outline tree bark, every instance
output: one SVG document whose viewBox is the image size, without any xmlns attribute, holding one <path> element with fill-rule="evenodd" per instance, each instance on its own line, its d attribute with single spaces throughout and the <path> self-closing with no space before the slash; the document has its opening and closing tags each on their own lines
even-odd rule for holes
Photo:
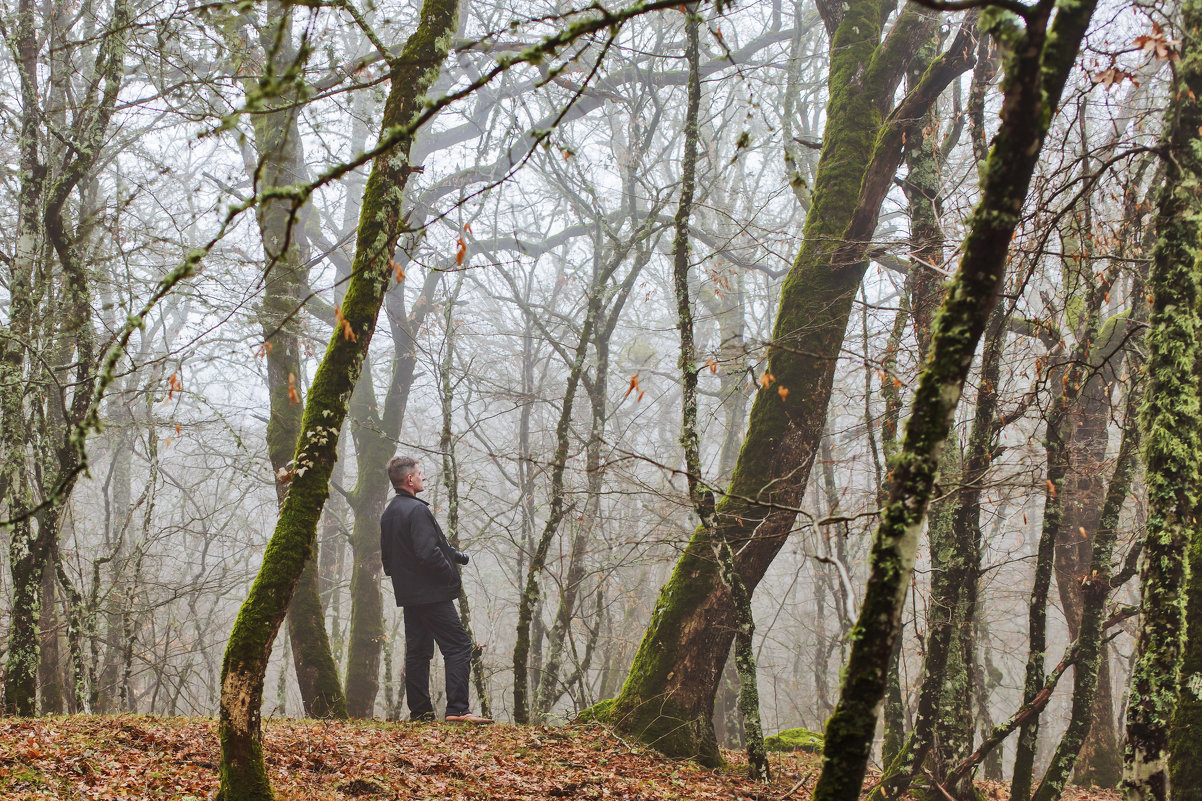
<svg viewBox="0 0 1202 801">
<path fill-rule="evenodd" d="M 1075 639 L 1077 646 L 1071 714 L 1068 726 L 1034 795 L 1034 801 L 1057 801 L 1066 785 L 1085 740 L 1095 722 L 1095 696 L 1106 658 L 1106 644 L 1103 637 L 1105 602 L 1109 595 L 1114 545 L 1121 511 L 1130 489 L 1137 466 L 1140 432 L 1134 424 L 1140 396 L 1138 388 L 1132 388 L 1127 405 L 1126 426 L 1116 463 L 1092 541 L 1091 563 L 1082 586 L 1081 614 Z"/>
<path fill-rule="evenodd" d="M 1201 208 L 1202 155 L 1197 142 L 1202 123 L 1202 108 L 1197 99 L 1202 90 L 1202 2 L 1187 0 L 1182 3 L 1181 53 L 1170 88 L 1170 102 L 1164 137 L 1166 175 L 1159 199 L 1157 218 L 1158 237 L 1147 283 L 1152 299 L 1148 333 L 1148 387 L 1140 416 L 1148 514 L 1140 571 L 1141 615 L 1134 667 L 1129 684 L 1126 737 L 1121 791 L 1126 801 L 1168 801 L 1170 725 L 1176 703 L 1184 626 L 1186 545 L 1198 537 L 1196 523 L 1201 419 L 1197 372 L 1198 359 L 1200 276 L 1202 269 L 1195 252 L 1200 236 L 1197 214 Z"/>
<path fill-rule="evenodd" d="M 298 222 L 299 213 L 288 201 L 280 198 L 265 200 L 255 210 L 265 261 L 265 292 L 259 315 L 267 373 L 270 409 L 266 435 L 269 457 L 276 480 L 277 501 L 281 506 L 287 493 L 286 477 L 301 428 L 303 402 L 301 397 L 300 314 L 308 283 L 298 241 L 302 233 Z M 301 161 L 297 79 L 288 77 L 302 67 L 292 43 L 291 7 L 275 1 L 266 5 L 266 19 L 258 28 L 260 51 L 264 60 L 264 82 L 277 81 L 281 87 L 263 102 L 264 110 L 253 116 L 254 143 L 258 161 L 251 176 L 262 190 L 297 184 L 296 165 Z M 346 718 L 346 708 L 325 625 L 314 558 L 307 563 L 294 591 L 287 618 L 294 667 L 306 718 Z M 244 81 L 248 93 L 256 90 L 258 81 Z"/>
</svg>

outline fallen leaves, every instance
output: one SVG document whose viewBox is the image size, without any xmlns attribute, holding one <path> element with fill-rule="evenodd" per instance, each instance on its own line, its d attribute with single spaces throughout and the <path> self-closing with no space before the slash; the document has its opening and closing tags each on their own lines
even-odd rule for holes
<svg viewBox="0 0 1202 801">
<path fill-rule="evenodd" d="M 614 801 L 775 801 L 784 797 L 807 799 L 820 770 L 820 754 L 771 754 L 774 782 L 767 786 L 748 781 L 742 753 L 726 752 L 728 767 L 712 771 L 689 762 L 677 762 L 629 745 L 599 726 L 533 727 L 361 722 L 349 723 L 275 719 L 266 722 L 263 733 L 268 772 L 279 801 L 337 801 L 371 799 L 540 801 L 563 798 Z M 123 716 L 77 716 L 0 720 L 0 797 L 8 801 L 47 801 L 51 799 L 171 799 L 195 801 L 215 797 L 220 753 L 213 719 Z M 1065 801 L 1119 801 L 1113 792 L 1067 788 Z M 1007 796 L 1001 783 L 981 782 L 984 797 L 1001 801 Z"/>
<path fill-rule="evenodd" d="M 602 799 L 609 801 L 704 801 L 775 798 L 818 763 L 813 755 L 773 755 L 778 781 L 768 788 L 748 781 L 736 753 L 729 768 L 718 771 L 664 759 L 653 752 L 631 748 L 601 727 L 471 727 L 442 724 L 337 723 L 306 720 L 269 720 L 263 729 L 268 771 L 278 799 L 325 801 L 381 798 L 533 801 L 551 798 Z M 0 721 L 0 797 L 13 801 L 42 801 L 46 799 L 202 799 L 214 797 L 220 756 L 215 723 L 210 718 L 77 717 Z"/>
</svg>

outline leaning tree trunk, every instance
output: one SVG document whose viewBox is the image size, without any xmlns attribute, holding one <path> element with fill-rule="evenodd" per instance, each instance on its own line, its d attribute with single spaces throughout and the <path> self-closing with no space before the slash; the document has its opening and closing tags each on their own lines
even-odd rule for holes
<svg viewBox="0 0 1202 801">
<path fill-rule="evenodd" d="M 260 725 L 264 678 L 272 644 L 289 604 L 295 586 L 309 559 L 321 511 L 329 491 L 329 480 L 348 403 L 373 334 L 379 309 L 394 274 L 389 263 L 401 228 L 399 196 L 412 169 L 408 163 L 413 123 L 418 117 L 426 89 L 432 84 L 448 50 L 458 8 L 453 0 L 425 0 L 417 29 L 390 65 L 391 87 L 384 111 L 383 131 L 398 139 L 396 148 L 375 158 L 365 191 L 351 276 L 331 340 L 311 386 L 296 447 L 292 477 L 274 533 L 266 551 L 260 571 L 234 625 L 223 662 L 219 732 L 222 750 L 219 796 L 224 801 L 273 798 L 263 759 Z"/>
<path fill-rule="evenodd" d="M 870 558 L 870 574 L 836 711 L 827 723 L 822 772 L 813 794 L 814 801 L 853 801 L 859 797 L 887 680 L 887 668 L 900 624 L 902 606 L 911 578 L 920 531 L 937 474 L 939 457 L 978 343 L 1002 285 L 1007 254 L 1045 136 L 1095 4 L 1063 0 L 1049 26 L 1053 3 L 1043 2 L 1028 15 L 1025 31 L 1011 28 L 1004 33 L 1014 49 L 1008 56 L 1000 124 L 985 168 L 981 199 L 970 220 L 961 264 L 935 321 L 931 352 L 916 390 L 901 452 L 892 465 L 894 476 L 889 499 L 883 510 Z"/>
<path fill-rule="evenodd" d="M 1171 99 L 1165 133 L 1166 175 L 1159 201 L 1156 243 L 1148 283 L 1152 301 L 1148 333 L 1148 386 L 1141 416 L 1148 513 L 1141 565 L 1141 619 L 1134 668 L 1130 679 L 1122 789 L 1125 800 L 1169 799 L 1169 735 L 1177 693 L 1182 643 L 1186 544 L 1198 538 L 1197 509 L 1201 420 L 1196 369 L 1199 358 L 1199 309 L 1201 266 L 1197 258 L 1202 160 L 1197 140 L 1202 126 L 1202 37 L 1202 1 L 1186 0 L 1182 4 L 1181 53 L 1169 94 Z M 1188 752 L 1176 758 L 1189 759 Z"/>
<path fill-rule="evenodd" d="M 834 373 L 855 294 L 865 270 L 864 244 L 871 239 L 881 201 L 899 162 L 903 133 L 969 60 L 960 38 L 895 112 L 885 119 L 909 59 L 936 22 L 935 17 L 908 5 L 882 43 L 883 4 L 877 0 L 858 0 L 849 4 L 824 6 L 833 35 L 826 125 L 813 198 L 804 229 L 805 240 L 783 285 L 765 377 L 753 403 L 747 432 L 730 485 L 715 511 L 713 529 L 699 528 L 691 538 L 661 594 L 620 694 L 594 711 L 621 731 L 673 756 L 695 757 L 709 766 L 721 762 L 712 725 L 714 695 L 736 630 L 735 611 L 714 557 L 714 539 L 726 539 L 735 551 L 737 572 L 750 595 L 788 537 L 822 435 Z M 871 161 L 879 137 L 881 160 Z M 849 251 L 839 248 L 846 235 Z"/>
</svg>

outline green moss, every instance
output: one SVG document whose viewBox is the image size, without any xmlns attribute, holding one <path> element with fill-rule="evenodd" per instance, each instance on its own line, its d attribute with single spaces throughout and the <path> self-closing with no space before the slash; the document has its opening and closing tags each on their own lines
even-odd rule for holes
<svg viewBox="0 0 1202 801">
<path fill-rule="evenodd" d="M 786 752 L 799 751 L 809 753 L 820 753 L 823 748 L 824 740 L 823 735 L 804 728 L 795 728 L 782 731 L 776 734 L 765 738 L 764 743 L 767 750 L 771 752 Z"/>
<path fill-rule="evenodd" d="M 608 723 L 612 712 L 616 703 L 616 699 L 605 699 L 594 704 L 579 712 L 574 719 L 574 723 Z"/>
</svg>

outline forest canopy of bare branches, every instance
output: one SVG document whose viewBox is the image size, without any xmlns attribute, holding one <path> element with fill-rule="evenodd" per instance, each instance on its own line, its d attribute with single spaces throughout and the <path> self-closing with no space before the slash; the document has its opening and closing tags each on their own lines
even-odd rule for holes
<svg viewBox="0 0 1202 801">
<path fill-rule="evenodd" d="M 817 799 L 857 798 L 867 765 L 882 771 L 878 794 L 975 799 L 974 778 L 1009 782 L 1011 799 L 1057 799 L 1069 783 L 1121 789 L 1127 799 L 1202 799 L 1202 532 L 1198 528 L 1202 169 L 1202 2 L 761 0 L 691 4 L 526 2 L 18 0 L 0 11 L 0 516 L 0 672 L 6 716 L 127 713 L 220 717 L 222 799 L 269 798 L 259 716 L 405 720 L 405 619 L 381 570 L 380 516 L 392 495 L 384 465 L 396 454 L 415 456 L 427 476 L 424 496 L 452 546 L 470 554 L 457 609 L 473 641 L 472 708 L 516 724 L 595 720 L 669 755 L 719 765 L 723 748 L 746 748 L 754 778 L 768 778 L 762 736 L 804 728 L 827 738 Z M 444 705 L 440 659 L 435 659 L 435 707 Z"/>
</svg>

